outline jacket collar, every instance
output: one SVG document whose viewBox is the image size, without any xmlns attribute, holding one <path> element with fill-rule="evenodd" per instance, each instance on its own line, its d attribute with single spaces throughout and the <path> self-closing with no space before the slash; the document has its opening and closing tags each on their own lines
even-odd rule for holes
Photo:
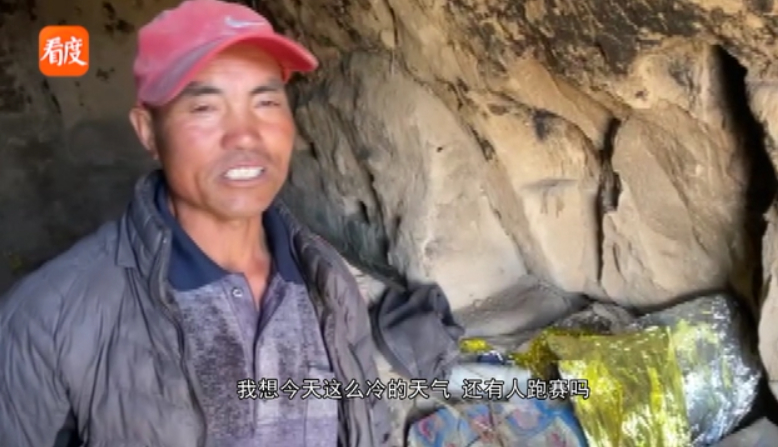
<svg viewBox="0 0 778 447">
<path fill-rule="evenodd" d="M 162 172 L 157 170 L 139 179 L 135 184 L 133 197 L 120 222 L 120 231 L 119 246 L 117 252 L 117 264 L 123 267 L 138 269 L 144 278 L 149 278 L 155 265 L 160 259 L 161 254 L 163 258 L 169 256 L 172 235 L 172 231 L 166 226 L 162 217 L 156 208 L 154 200 L 155 192 L 155 187 L 162 179 Z"/>
<path fill-rule="evenodd" d="M 279 200 L 272 205 L 278 217 L 286 226 L 293 248 L 292 253 L 310 290 L 319 290 L 311 298 L 321 318 L 328 350 L 337 360 L 333 365 L 342 381 L 362 375 L 365 368 L 356 357 L 355 351 L 348 336 L 347 313 L 353 312 L 346 299 L 362 300 L 353 280 L 344 282 L 339 276 L 349 274 L 345 265 L 334 250 L 328 247 L 314 234 L 298 222 Z M 118 265 L 130 269 L 138 269 L 152 296 L 169 306 L 165 275 L 168 270 L 173 235 L 154 203 L 155 187 L 162 178 L 161 171 L 156 171 L 136 182 L 134 197 L 120 222 L 120 233 L 117 260 Z M 369 420 L 362 419 L 358 416 L 369 412 L 366 401 L 359 399 L 344 400 L 345 420 L 358 426 L 360 420 L 365 421 L 359 429 L 366 430 L 366 442 L 372 444 L 373 438 Z M 361 445 L 361 436 L 348 433 L 340 442 L 345 445 Z M 325 308 L 333 312 L 324 313 Z"/>
<path fill-rule="evenodd" d="M 153 281 L 160 281 L 159 287 L 163 286 L 171 265 L 171 257 L 182 255 L 181 248 L 192 247 L 193 243 L 178 225 L 170 220 L 173 216 L 165 216 L 157 204 L 160 188 L 164 181 L 163 174 L 159 169 L 138 180 L 135 186 L 133 198 L 120 222 L 121 234 L 117 254 L 117 265 L 129 268 L 137 268 L 143 277 Z M 279 200 L 272 204 L 263 217 L 276 267 L 285 280 L 303 283 L 303 278 L 298 268 L 299 260 L 295 254 L 294 238 L 303 228 Z"/>
</svg>

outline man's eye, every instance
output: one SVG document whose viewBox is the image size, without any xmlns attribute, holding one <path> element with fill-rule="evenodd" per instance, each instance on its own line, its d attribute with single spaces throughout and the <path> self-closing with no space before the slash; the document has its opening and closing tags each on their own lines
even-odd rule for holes
<svg viewBox="0 0 778 447">
<path fill-rule="evenodd" d="M 192 108 L 192 112 L 195 113 L 202 113 L 207 112 L 213 110 L 213 109 L 214 108 L 209 105 L 197 105 Z"/>
<path fill-rule="evenodd" d="M 262 100 L 258 102 L 258 106 L 261 107 L 276 107 L 280 105 L 281 104 L 277 101 L 268 99 L 266 100 Z"/>
</svg>

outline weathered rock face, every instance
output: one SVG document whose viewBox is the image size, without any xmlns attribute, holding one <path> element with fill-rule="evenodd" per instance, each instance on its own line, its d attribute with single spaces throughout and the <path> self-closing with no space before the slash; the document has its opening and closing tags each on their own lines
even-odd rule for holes
<svg viewBox="0 0 778 447">
<path fill-rule="evenodd" d="M 298 119 L 311 143 L 298 155 L 286 195 L 289 203 L 321 232 L 337 240 L 351 240 L 353 251 L 369 261 L 389 264 L 414 279 L 437 278 L 446 289 L 458 291 L 453 295 L 454 305 L 466 305 L 490 292 L 508 288 L 525 271 L 517 250 L 495 214 L 485 193 L 486 165 L 474 136 L 463 128 L 457 117 L 436 97 L 399 70 L 393 71 L 388 60 L 359 53 L 344 60 L 340 69 L 324 80 L 301 92 L 298 98 Z M 329 206 L 325 206 L 320 194 L 310 195 L 313 185 L 322 189 Z"/>
<path fill-rule="evenodd" d="M 63 249 L 107 219 L 115 217 L 124 209 L 136 177 L 151 166 L 151 162 L 143 153 L 128 123 L 127 114 L 134 95 L 130 68 L 135 44 L 134 31 L 136 26 L 150 19 L 162 5 L 139 2 L 106 2 L 86 0 L 65 3 L 52 1 L 2 0 L 0 8 L 0 294 L 17 278 Z M 91 35 L 91 70 L 82 78 L 45 78 L 38 72 L 38 34 L 42 26 L 60 23 L 77 24 L 86 26 Z"/>
<path fill-rule="evenodd" d="M 319 162 L 298 158 L 290 198 L 302 201 L 321 231 L 346 242 L 371 265 L 390 265 L 411 276 L 441 281 L 458 304 L 501 290 L 507 281 L 493 279 L 494 262 L 501 260 L 509 278 L 525 269 L 567 289 L 641 307 L 655 307 L 686 293 L 728 285 L 751 297 L 760 235 L 749 230 L 771 199 L 772 171 L 765 168 L 762 138 L 748 109 L 741 63 L 752 76 L 767 76 L 774 53 L 770 43 L 775 30 L 772 5 L 698 2 L 572 2 L 541 0 L 516 3 L 480 1 L 422 2 L 396 0 L 384 2 L 308 2 L 301 8 L 291 1 L 266 5 L 279 24 L 313 47 L 326 63 L 319 76 L 300 85 L 300 126 Z M 438 247 L 447 245 L 473 265 L 493 264 L 490 268 L 457 269 L 440 264 L 452 259 L 450 251 L 440 258 Z M 327 199 L 314 205 L 300 199 L 306 184 L 322 190 Z M 458 119 L 445 119 L 446 112 L 420 116 L 413 110 L 443 103 Z M 452 214 L 470 217 L 436 222 L 434 204 L 446 204 Z M 454 160 L 471 167 L 465 177 L 454 172 L 435 177 Z M 448 187 L 416 193 L 415 185 L 445 181 Z M 492 213 L 512 243 L 500 242 L 499 230 L 483 216 Z M 417 154 L 409 169 L 397 170 L 407 157 L 394 155 L 401 150 Z M 432 136 L 414 140 L 417 129 L 451 137 L 448 143 Z M 467 203 L 481 193 L 492 210 Z M 349 188 L 319 188 L 333 177 Z M 470 191 L 470 195 L 452 203 L 453 191 Z M 406 88 L 395 87 L 395 78 L 407 78 Z M 457 241 L 470 227 L 467 245 Z M 335 162 L 346 154 L 353 165 Z M 407 209 L 409 193 L 418 209 Z M 416 94 L 422 86 L 434 94 Z"/>
<path fill-rule="evenodd" d="M 777 126 L 774 112 L 777 8 L 773 2 L 636 1 L 632 2 L 535 0 L 526 2 L 389 0 L 380 2 L 283 2 L 266 5 L 281 26 L 312 46 L 325 63 L 320 75 L 298 85 L 300 122 L 308 158 L 298 157 L 288 199 L 303 204 L 312 225 L 361 257 L 364 265 L 393 267 L 410 276 L 441 281 L 457 305 L 469 303 L 474 296 L 494 293 L 521 272 L 520 263 L 530 272 L 570 290 L 642 308 L 658 307 L 688 293 L 729 286 L 750 300 L 760 295 L 762 215 L 774 199 Z M 765 317 L 774 304 L 775 234 L 772 221 L 764 240 L 767 277 Z M 771 319 L 762 317 L 763 355 L 773 364 L 772 375 L 777 378 L 778 333 L 771 333 Z M 443 264 L 458 256 L 480 265 L 501 260 L 509 272 L 494 282 L 494 268 L 461 270 Z M 472 166 L 466 177 L 448 173 L 445 190 L 429 187 L 440 181 L 437 168 L 458 163 Z M 484 208 L 468 204 L 470 214 L 456 210 L 481 193 L 503 230 L 494 227 Z M 443 103 L 458 119 L 448 120 L 445 112 L 421 116 L 415 111 Z M 459 218 L 441 224 L 434 205 L 443 203 Z M 322 190 L 325 200 L 313 203 L 302 198 L 306 189 Z M 418 154 L 403 172 L 394 168 L 406 163 L 399 150 Z M 402 88 L 393 80 L 403 78 L 419 86 Z M 511 240 L 498 251 L 490 247 L 505 236 Z M 332 178 L 340 179 L 338 188 L 321 188 Z M 452 203 L 453 191 L 471 192 Z M 409 190 L 420 208 L 408 208 Z M 436 247 L 452 247 L 442 258 Z M 452 135 L 446 145 L 435 135 Z M 416 93 L 420 85 L 434 95 Z M 386 182 L 389 171 L 398 181 Z"/>
<path fill-rule="evenodd" d="M 442 283 L 456 308 L 507 290 L 528 272 L 571 291 L 642 308 L 658 307 L 686 294 L 728 285 L 749 300 L 765 297 L 761 333 L 762 354 L 773 377 L 778 378 L 778 334 L 771 316 L 778 309 L 776 217 L 771 217 L 765 234 L 761 215 L 777 216 L 774 164 L 778 163 L 778 45 L 778 7 L 773 1 L 695 0 L 530 0 L 519 2 L 488 0 L 312 0 L 247 2 L 273 17 L 278 26 L 308 45 L 324 62 L 319 72 L 292 85 L 301 139 L 284 197 L 308 224 L 334 243 L 354 264 L 375 274 Z M 0 249 L 33 265 L 122 209 L 134 177 L 150 166 L 125 124 L 132 98 L 130 71 L 134 28 L 177 1 L 100 3 L 92 0 L 34 4 L 0 1 L 0 132 L 7 136 L 0 165 Z M 36 72 L 33 42 L 40 26 L 61 21 L 86 25 L 93 34 L 93 70 L 82 80 L 43 80 Z M 0 267 L 0 289 L 9 283 L 14 260 Z M 44 132 L 28 123 L 46 123 Z"/>
</svg>

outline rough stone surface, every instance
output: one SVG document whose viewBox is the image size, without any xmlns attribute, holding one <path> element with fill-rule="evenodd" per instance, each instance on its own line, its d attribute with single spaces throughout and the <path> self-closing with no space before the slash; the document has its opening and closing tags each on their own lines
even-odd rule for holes
<svg viewBox="0 0 778 447">
<path fill-rule="evenodd" d="M 289 185 L 288 202 L 322 234 L 340 240 L 350 237 L 354 225 L 331 225 L 340 221 L 307 212 L 341 215 L 360 224 L 372 238 L 355 240 L 353 250 L 364 255 L 386 256 L 388 263 L 404 273 L 412 281 L 435 280 L 451 293 L 452 306 L 459 307 L 508 288 L 525 271 L 514 245 L 492 210 L 484 189 L 487 163 L 479 156 L 477 140 L 462 128 L 455 115 L 438 99 L 399 71 L 392 72 L 389 62 L 377 57 L 360 54 L 346 59 L 332 76 L 306 88 L 298 97 L 298 119 L 310 144 L 297 155 Z M 312 185 L 317 185 L 324 194 L 310 195 Z M 385 244 L 382 248 L 374 235 L 384 235 Z M 317 99 L 323 95 L 329 98 L 325 103 Z M 331 204 L 326 209 L 322 198 Z"/>
<path fill-rule="evenodd" d="M 140 148 L 127 120 L 127 114 L 134 95 L 130 71 L 135 44 L 133 30 L 164 6 L 164 2 L 131 2 L 84 0 L 72 2 L 5 0 L 0 2 L 0 294 L 21 275 L 62 250 L 109 218 L 115 217 L 124 210 L 132 185 L 139 174 L 149 169 L 151 163 Z M 80 78 L 44 78 L 38 70 L 38 33 L 43 25 L 66 24 L 84 25 L 91 34 L 91 67 L 88 74 Z"/>
<path fill-rule="evenodd" d="M 248 2 L 271 15 L 275 24 L 310 47 L 323 61 L 320 72 L 291 86 L 300 128 L 300 140 L 285 198 L 306 222 L 334 244 L 356 266 L 378 277 L 440 282 L 458 309 L 511 288 L 526 272 L 565 290 L 644 309 L 666 305 L 682 296 L 727 286 L 761 309 L 760 345 L 770 376 L 778 381 L 778 333 L 771 317 L 778 307 L 778 249 L 774 167 L 778 161 L 778 4 L 762 0 L 530 0 L 519 2 L 488 0 L 281 0 Z M 133 99 L 130 71 L 134 29 L 175 0 L 136 2 L 77 0 L 70 2 L 1 0 L 0 5 L 0 249 L 0 288 L 122 209 L 133 179 L 150 165 L 127 128 L 126 113 Z M 92 70 L 81 79 L 42 79 L 35 67 L 35 42 L 39 26 L 63 22 L 83 24 L 92 32 Z"/>
<path fill-rule="evenodd" d="M 722 1 L 714 7 L 708 2 L 573 2 L 542 0 L 513 4 L 485 1 L 427 2 L 399 1 L 379 2 L 309 2 L 302 8 L 291 2 L 266 4 L 280 24 L 314 48 L 325 64 L 318 78 L 301 86 L 301 112 L 338 103 L 343 92 L 333 88 L 333 77 L 348 77 L 343 68 L 344 55 L 369 54 L 387 61 L 389 73 L 405 73 L 438 97 L 459 119 L 447 133 L 472 135 L 486 164 L 486 179 L 481 181 L 478 168 L 464 181 L 484 190 L 492 209 L 528 271 L 566 289 L 641 308 L 657 307 L 695 291 L 730 286 L 749 299 L 754 297 L 754 275 L 758 268 L 759 215 L 772 197 L 768 186 L 760 206 L 752 206 L 755 181 L 774 182 L 771 171 L 764 180 L 753 179 L 752 164 L 766 162 L 760 139 L 751 137 L 743 115 L 749 115 L 741 64 L 754 73 L 769 73 L 774 11 Z M 363 238 L 350 230 L 344 239 L 371 265 L 387 264 L 407 274 L 420 272 L 396 256 L 402 234 L 357 216 L 349 200 L 393 188 L 375 180 L 368 164 L 349 171 L 353 179 L 367 171 L 368 184 L 341 189 L 322 188 L 329 204 L 341 202 L 340 207 L 306 207 L 311 215 L 318 213 L 341 228 L 362 228 Z M 359 113 L 380 115 L 381 126 L 364 125 L 348 117 L 346 135 L 329 144 L 330 125 L 323 119 L 300 119 L 300 125 L 322 161 L 338 153 L 344 142 L 356 139 L 380 145 L 395 126 L 408 126 L 408 116 L 382 101 L 375 110 Z M 442 282 L 479 281 L 477 270 L 470 277 L 447 267 L 426 276 Z M 457 303 L 468 303 L 474 298 L 457 287 L 447 289 Z M 414 120 L 412 127 L 440 127 L 433 116 Z M 363 111 L 375 93 L 364 91 L 353 103 Z M 310 163 L 326 178 L 340 175 L 323 163 Z M 406 171 L 398 185 L 415 184 L 415 171 Z M 492 262 L 468 247 L 474 264 Z M 440 263 L 421 250 L 419 262 Z M 399 105 L 408 97 L 398 91 L 393 100 Z M 419 213 L 406 219 L 428 219 Z M 426 144 L 417 144 L 418 150 L 426 153 Z M 366 205 L 368 217 L 377 208 Z M 371 75 L 382 80 L 385 70 Z M 437 239 L 461 237 L 438 234 Z"/>
<path fill-rule="evenodd" d="M 475 139 L 485 162 L 485 181 L 477 169 L 465 181 L 452 176 L 450 186 L 465 182 L 484 190 L 493 211 L 528 271 L 565 289 L 644 309 L 663 306 L 685 295 L 722 287 L 733 288 L 753 306 L 762 295 L 776 302 L 771 270 L 778 270 L 770 245 L 776 243 L 772 224 L 762 244 L 763 214 L 774 197 L 777 126 L 775 116 L 777 5 L 773 2 L 700 1 L 594 1 L 534 0 L 513 3 L 484 0 L 435 1 L 407 0 L 266 3 L 279 25 L 311 46 L 325 63 L 320 77 L 301 87 L 305 94 L 302 111 L 338 103 L 340 91 L 331 89 L 332 78 L 341 76 L 343 57 L 368 52 L 389 62 L 391 73 L 404 72 L 440 99 L 460 120 L 451 133 L 467 132 Z M 373 179 L 369 163 L 354 171 L 367 172 L 369 184 L 346 191 L 325 189 L 327 222 L 372 222 L 360 227 L 367 243 L 352 245 L 372 265 L 387 264 L 405 273 L 414 270 L 396 257 L 399 235 L 373 218 L 358 218 L 345 203 L 374 189 L 379 196 L 390 187 Z M 328 148 L 317 141 L 330 131 L 324 120 L 301 119 L 301 127 L 322 160 L 338 153 L 344 141 L 384 142 L 394 126 L 408 126 L 408 114 L 397 114 L 394 106 L 371 101 L 371 92 L 363 92 L 353 107 L 382 122 L 382 126 L 360 125 Z M 325 163 L 317 164 L 319 178 L 339 177 Z M 767 286 L 760 295 L 760 257 L 764 257 Z M 437 122 L 437 115 L 414 120 L 413 129 Z M 416 184 L 417 169 L 399 177 L 401 184 Z M 445 283 L 447 270 L 429 270 L 427 275 Z M 778 332 L 762 337 L 777 352 Z M 447 289 L 459 304 L 469 302 L 456 288 Z M 395 104 L 407 103 L 407 94 L 397 89 Z M 422 251 L 418 262 L 438 262 Z M 436 228 L 429 221 L 402 224 Z M 473 263 L 488 262 L 473 250 Z M 384 80 L 386 72 L 374 72 L 373 77 Z M 349 230 L 348 242 L 360 239 Z M 437 238 L 461 238 L 451 233 Z M 762 327 L 773 326 L 763 316 Z M 407 218 L 428 219 L 420 213 Z"/>
</svg>

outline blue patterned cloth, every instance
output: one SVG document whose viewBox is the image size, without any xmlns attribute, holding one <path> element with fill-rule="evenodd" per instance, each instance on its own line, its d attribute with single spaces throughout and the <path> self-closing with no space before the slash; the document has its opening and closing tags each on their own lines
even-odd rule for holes
<svg viewBox="0 0 778 447">
<path fill-rule="evenodd" d="M 586 447 L 585 437 L 569 403 L 561 401 L 530 399 L 517 399 L 510 402 L 488 402 L 466 403 L 459 405 L 441 408 L 412 425 L 408 437 L 408 447 L 485 447 L 490 446 L 543 447 Z"/>
</svg>

